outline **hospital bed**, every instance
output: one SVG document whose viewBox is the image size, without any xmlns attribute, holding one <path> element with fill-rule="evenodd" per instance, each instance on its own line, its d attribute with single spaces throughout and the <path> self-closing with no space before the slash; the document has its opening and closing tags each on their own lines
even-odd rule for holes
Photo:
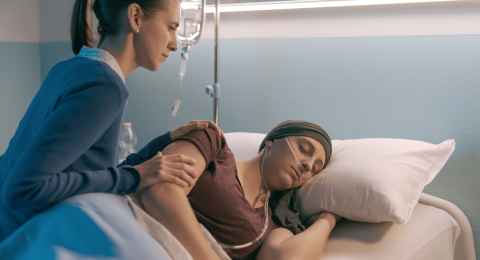
<svg viewBox="0 0 480 260">
<path fill-rule="evenodd" d="M 17 260 L 17 259 L 68 260 L 101 259 L 191 260 L 190 256 L 177 240 L 159 223 L 134 204 L 129 197 L 102 193 L 92 193 L 72 197 L 33 218 L 5 240 L 0 242 L 0 259 Z M 464 213 L 453 203 L 423 192 L 407 224 L 381 223 L 373 224 L 342 219 L 332 231 L 323 255 L 318 260 L 476 260 L 473 235 L 470 223 Z M 225 135 L 229 145 L 236 158 L 242 160 L 255 155 L 260 141 L 259 136 L 242 133 L 230 133 Z"/>
<path fill-rule="evenodd" d="M 384 223 L 373 224 L 369 223 L 352 221 L 344 219 L 338 223 L 332 232 L 321 260 L 371 260 L 375 259 L 390 260 L 476 260 L 474 239 L 470 223 L 463 211 L 452 203 L 444 199 L 422 192 L 419 202 L 415 208 L 408 223 L 404 224 Z M 227 143 L 237 159 L 242 160 L 248 159 L 256 155 L 262 136 L 254 133 L 239 133 L 226 134 Z"/>
</svg>

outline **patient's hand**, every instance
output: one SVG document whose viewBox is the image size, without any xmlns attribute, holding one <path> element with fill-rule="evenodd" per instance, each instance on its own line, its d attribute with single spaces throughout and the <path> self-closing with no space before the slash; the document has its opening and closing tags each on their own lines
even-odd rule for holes
<svg viewBox="0 0 480 260">
<path fill-rule="evenodd" d="M 343 219 L 342 217 L 331 212 L 325 211 L 324 211 L 311 216 L 308 220 L 308 225 L 310 225 L 317 221 L 321 220 L 322 221 L 327 221 L 330 225 L 331 229 L 333 229 L 339 221 Z"/>
<path fill-rule="evenodd" d="M 207 128 L 211 128 L 216 130 L 220 135 L 221 136 L 223 136 L 223 132 L 221 128 L 211 121 L 195 120 L 197 121 L 191 121 L 187 124 L 179 127 L 171 131 L 171 137 L 172 141 L 176 140 L 176 139 L 189 133 L 195 130 L 201 130 Z"/>
</svg>

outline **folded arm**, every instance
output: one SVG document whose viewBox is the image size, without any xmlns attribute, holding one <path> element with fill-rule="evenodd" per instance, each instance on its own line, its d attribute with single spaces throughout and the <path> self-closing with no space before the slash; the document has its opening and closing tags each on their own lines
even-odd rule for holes
<svg viewBox="0 0 480 260">
<path fill-rule="evenodd" d="M 277 260 L 300 259 L 319 259 L 323 252 L 331 232 L 335 226 L 335 220 L 329 216 L 327 217 L 321 217 L 318 219 L 304 231 L 295 235 L 292 232 L 285 228 L 277 228 L 272 230 L 263 244 L 257 257 L 260 260 Z"/>
</svg>

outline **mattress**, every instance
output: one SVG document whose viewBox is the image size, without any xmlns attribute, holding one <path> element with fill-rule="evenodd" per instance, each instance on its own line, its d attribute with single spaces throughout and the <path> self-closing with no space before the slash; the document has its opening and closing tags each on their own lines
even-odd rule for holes
<svg viewBox="0 0 480 260">
<path fill-rule="evenodd" d="M 374 224 L 347 220 L 340 221 L 331 234 L 321 260 L 366 260 L 379 259 L 386 260 L 390 259 L 394 260 L 475 260 L 473 237 L 468 221 L 465 216 L 456 206 L 449 202 L 425 193 L 423 193 L 409 221 L 405 224 L 379 223 Z"/>
</svg>

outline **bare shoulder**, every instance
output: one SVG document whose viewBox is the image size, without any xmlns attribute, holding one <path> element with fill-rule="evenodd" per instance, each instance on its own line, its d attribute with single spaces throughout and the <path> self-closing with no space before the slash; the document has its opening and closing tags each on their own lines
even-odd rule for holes
<svg viewBox="0 0 480 260">
<path fill-rule="evenodd" d="M 166 147 L 162 152 L 163 154 L 168 155 L 177 154 L 183 156 L 187 156 L 195 160 L 195 164 L 193 165 L 195 174 L 194 182 L 196 183 L 205 170 L 207 164 L 204 157 L 196 145 L 188 141 L 180 140 L 173 142 Z M 185 188 L 187 195 L 193 188 L 193 186 L 189 188 Z"/>
</svg>

